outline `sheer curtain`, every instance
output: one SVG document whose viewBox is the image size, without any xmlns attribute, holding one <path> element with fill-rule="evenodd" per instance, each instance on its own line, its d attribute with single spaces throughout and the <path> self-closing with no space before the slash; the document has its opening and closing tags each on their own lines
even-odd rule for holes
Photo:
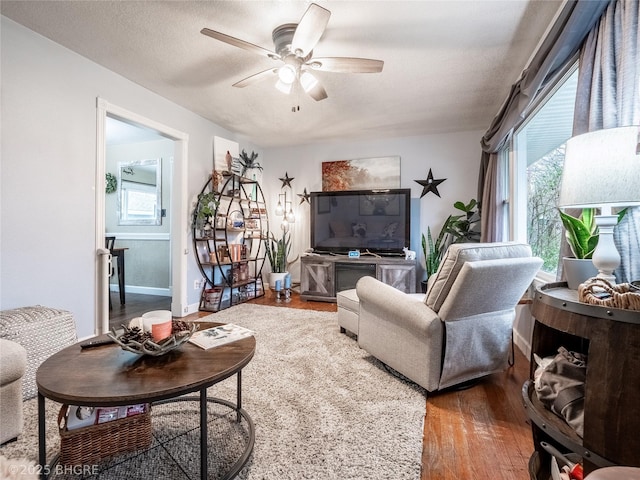
<svg viewBox="0 0 640 480">
<path fill-rule="evenodd" d="M 505 222 L 502 213 L 503 205 L 502 200 L 496 197 L 497 173 L 497 154 L 509 138 L 515 126 L 523 120 L 524 113 L 547 83 L 559 73 L 565 65 L 579 50 L 584 40 L 612 0 L 570 0 L 565 3 L 556 20 L 531 61 L 518 80 L 512 87 L 507 99 L 494 119 L 490 127 L 481 140 L 483 152 L 478 187 L 478 198 L 481 202 L 482 242 L 503 241 L 504 224 L 496 225 L 488 222 Z"/>
<path fill-rule="evenodd" d="M 578 81 L 573 134 L 577 135 L 595 130 L 621 126 L 640 125 L 640 37 L 638 33 L 640 13 L 640 2 L 636 0 L 618 0 L 609 5 L 597 26 L 593 29 L 584 43 L 580 53 L 580 69 Z M 627 282 L 640 279 L 640 206 L 629 210 L 614 232 L 614 239 L 621 257 L 621 264 L 615 273 L 618 282 Z M 602 165 L 606 169 L 606 160 Z"/>
</svg>

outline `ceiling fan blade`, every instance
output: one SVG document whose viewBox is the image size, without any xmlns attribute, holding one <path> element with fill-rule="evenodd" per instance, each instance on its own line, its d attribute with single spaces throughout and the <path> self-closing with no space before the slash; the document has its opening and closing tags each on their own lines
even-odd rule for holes
<svg viewBox="0 0 640 480">
<path fill-rule="evenodd" d="M 380 60 L 367 59 L 363 58 L 339 57 L 326 57 L 322 58 L 313 58 L 306 64 L 314 70 L 342 73 L 377 73 L 382 71 L 384 62 Z"/>
<path fill-rule="evenodd" d="M 319 82 L 309 90 L 307 91 L 308 95 L 312 97 L 314 100 L 319 101 L 327 98 L 328 96 L 326 91 L 322 85 Z"/>
<path fill-rule="evenodd" d="M 268 78 L 277 76 L 277 69 L 273 68 L 255 74 L 245 78 L 233 84 L 233 87 L 242 88 L 251 85 Z"/>
<path fill-rule="evenodd" d="M 298 54 L 304 58 L 315 46 L 323 34 L 331 14 L 329 10 L 312 3 L 304 14 L 295 30 L 291 43 L 291 48 L 292 52 Z"/>
<path fill-rule="evenodd" d="M 259 46 L 231 36 L 206 28 L 201 29 L 202 34 L 223 42 L 258 54 L 266 56 L 270 58 L 279 59 L 280 57 L 276 53 Z"/>
</svg>

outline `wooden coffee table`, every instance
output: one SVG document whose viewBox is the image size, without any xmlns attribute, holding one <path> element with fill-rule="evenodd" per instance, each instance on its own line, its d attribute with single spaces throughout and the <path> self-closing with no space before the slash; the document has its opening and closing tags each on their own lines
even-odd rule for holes
<svg viewBox="0 0 640 480">
<path fill-rule="evenodd" d="M 114 406 L 158 402 L 170 399 L 189 393 L 199 391 L 200 421 L 200 467 L 201 479 L 207 479 L 207 402 L 213 400 L 235 408 L 238 423 L 243 417 L 248 424 L 249 440 L 245 451 L 224 478 L 233 478 L 246 463 L 252 451 L 255 439 L 254 425 L 249 415 L 242 409 L 241 382 L 241 372 L 254 356 L 256 343 L 253 336 L 206 351 L 188 342 L 177 349 L 162 356 L 142 356 L 126 351 L 114 344 L 84 349 L 80 348 L 81 342 L 66 348 L 48 358 L 37 370 L 39 439 L 39 462 L 43 474 L 49 470 L 46 466 L 45 398 L 64 404 L 88 406 Z M 233 375 L 237 375 L 237 395 L 236 406 L 224 400 L 207 398 L 207 388 Z M 200 330 L 219 325 L 211 322 L 199 322 Z"/>
</svg>

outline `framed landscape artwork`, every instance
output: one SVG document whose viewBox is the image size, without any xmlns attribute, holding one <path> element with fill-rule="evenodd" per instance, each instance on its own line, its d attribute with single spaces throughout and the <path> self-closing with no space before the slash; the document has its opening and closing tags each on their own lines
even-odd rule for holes
<svg viewBox="0 0 640 480">
<path fill-rule="evenodd" d="M 381 189 L 393 189 L 400 188 L 400 156 L 395 156 L 373 158 L 322 162 L 322 191 L 329 191 Z"/>
</svg>

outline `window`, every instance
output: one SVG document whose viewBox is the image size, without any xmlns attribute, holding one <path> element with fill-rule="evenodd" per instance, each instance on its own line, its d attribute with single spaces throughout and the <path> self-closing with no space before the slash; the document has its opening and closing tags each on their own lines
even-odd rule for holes
<svg viewBox="0 0 640 480">
<path fill-rule="evenodd" d="M 515 132 L 509 147 L 511 151 L 511 167 L 509 171 L 511 186 L 509 217 L 511 238 L 529 243 L 533 249 L 533 254 L 542 258 L 544 262 L 540 276 L 546 281 L 554 281 L 560 253 L 560 243 L 562 232 L 562 225 L 556 207 L 563 167 L 565 143 L 572 135 L 573 120 L 577 81 L 577 66 L 575 65 L 560 80 L 548 94 L 544 95 L 540 102 Z"/>
</svg>

